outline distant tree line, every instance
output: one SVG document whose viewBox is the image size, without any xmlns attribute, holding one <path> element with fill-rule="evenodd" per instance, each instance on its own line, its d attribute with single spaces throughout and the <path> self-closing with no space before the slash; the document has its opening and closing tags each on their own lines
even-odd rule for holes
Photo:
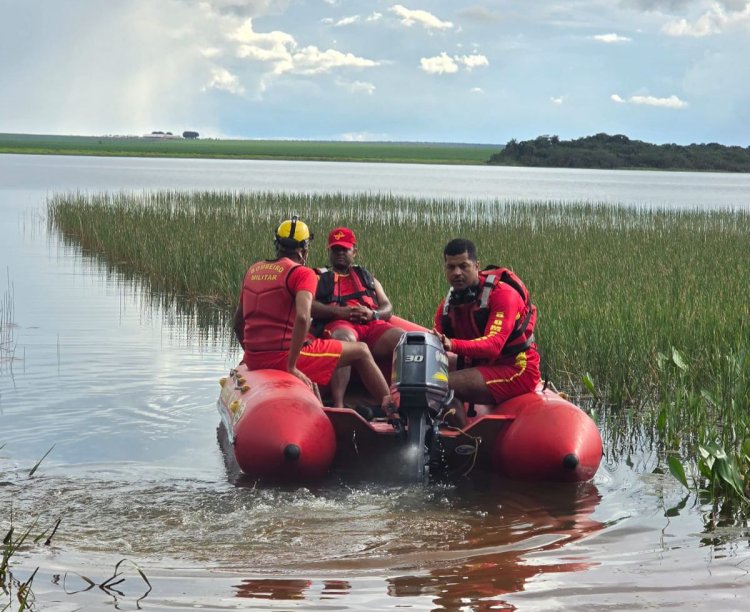
<svg viewBox="0 0 750 612">
<path fill-rule="evenodd" d="M 630 139 L 623 135 L 611 135 L 600 133 L 596 135 L 563 142 L 556 136 L 543 135 L 532 140 L 522 141 L 510 140 L 502 150 L 490 157 L 488 164 L 575 168 L 618 169 L 624 168 L 645 169 L 721 171 L 726 172 L 750 172 L 750 147 L 726 146 L 717 143 L 682 145 L 670 144 L 658 145 Z"/>
</svg>

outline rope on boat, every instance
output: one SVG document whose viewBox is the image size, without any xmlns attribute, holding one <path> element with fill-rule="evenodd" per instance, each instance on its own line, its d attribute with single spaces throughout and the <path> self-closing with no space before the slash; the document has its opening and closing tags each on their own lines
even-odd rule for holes
<svg viewBox="0 0 750 612">
<path fill-rule="evenodd" d="M 474 442 L 474 451 L 472 454 L 472 460 L 470 466 L 463 472 L 462 476 L 467 476 L 474 468 L 476 464 L 476 459 L 478 455 L 479 446 L 481 442 L 481 438 L 470 434 L 460 427 L 450 425 L 446 425 L 446 428 L 460 433 Z M 456 414 L 456 408 L 451 408 L 440 417 L 443 419 L 448 416 Z"/>
</svg>

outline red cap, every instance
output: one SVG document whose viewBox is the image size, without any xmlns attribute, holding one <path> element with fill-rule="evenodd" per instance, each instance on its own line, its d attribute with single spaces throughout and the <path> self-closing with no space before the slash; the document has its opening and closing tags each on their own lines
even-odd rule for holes
<svg viewBox="0 0 750 612">
<path fill-rule="evenodd" d="M 356 244 L 356 238 L 354 232 L 350 229 L 343 227 L 332 229 L 328 236 L 328 248 L 335 246 L 340 246 L 349 249 L 354 248 Z"/>
</svg>

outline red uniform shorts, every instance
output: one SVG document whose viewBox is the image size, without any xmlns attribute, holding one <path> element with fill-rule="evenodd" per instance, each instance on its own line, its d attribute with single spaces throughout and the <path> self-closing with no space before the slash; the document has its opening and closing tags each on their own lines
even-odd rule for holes
<svg viewBox="0 0 750 612">
<path fill-rule="evenodd" d="M 328 385 L 342 353 L 342 345 L 341 341 L 330 339 L 314 339 L 312 343 L 303 347 L 297 361 L 297 368 L 305 374 L 315 383 L 319 385 Z M 287 371 L 288 351 L 264 351 L 260 352 L 245 352 L 244 361 L 249 370 L 266 369 L 274 369 Z"/>
<path fill-rule="evenodd" d="M 355 324 L 346 320 L 334 320 L 326 325 L 323 331 L 323 338 L 331 338 L 333 332 L 337 329 L 344 328 L 353 332 L 356 340 L 366 343 L 371 350 L 383 334 L 394 327 L 390 322 L 379 320 L 375 320 L 362 324 Z"/>
<path fill-rule="evenodd" d="M 503 365 L 485 365 L 476 367 L 482 376 L 495 401 L 499 403 L 510 398 L 534 390 L 540 381 L 540 375 L 539 366 L 540 360 L 538 352 L 534 349 L 517 354 L 513 364 Z"/>
</svg>

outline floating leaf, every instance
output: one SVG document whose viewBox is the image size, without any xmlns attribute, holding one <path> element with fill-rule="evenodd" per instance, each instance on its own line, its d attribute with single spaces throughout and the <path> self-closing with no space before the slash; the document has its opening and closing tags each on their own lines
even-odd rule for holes
<svg viewBox="0 0 750 612">
<path fill-rule="evenodd" d="M 675 456 L 669 456 L 667 459 L 668 466 L 671 474 L 686 488 L 689 488 L 685 472 L 683 467 L 679 459 Z"/>
</svg>

